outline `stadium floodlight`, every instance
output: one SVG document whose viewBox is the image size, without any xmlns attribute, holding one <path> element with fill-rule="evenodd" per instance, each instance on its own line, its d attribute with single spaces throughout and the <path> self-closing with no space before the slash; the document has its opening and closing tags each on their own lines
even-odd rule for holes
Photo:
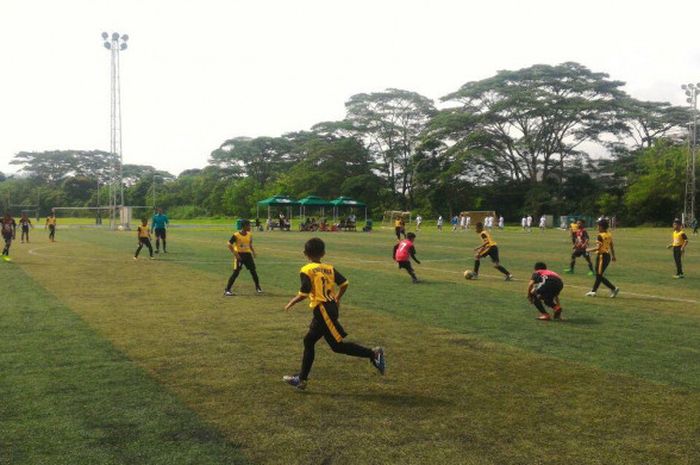
<svg viewBox="0 0 700 465">
<path fill-rule="evenodd" d="M 110 98 L 110 151 L 117 161 L 117 165 L 109 170 L 109 201 L 111 214 L 110 223 L 110 228 L 116 228 L 116 216 L 117 206 L 124 207 L 123 163 L 122 142 L 121 92 L 120 87 L 120 52 L 127 49 L 128 35 L 115 32 L 110 35 L 103 31 L 102 36 L 105 48 L 110 50 L 111 87 Z"/>
<path fill-rule="evenodd" d="M 692 222 L 696 215 L 695 209 L 696 191 L 696 170 L 697 148 L 697 121 L 698 117 L 697 104 L 698 95 L 700 94 L 700 83 L 696 84 L 691 83 L 680 86 L 684 90 L 687 97 L 686 101 L 689 105 L 690 109 L 690 120 L 688 124 L 688 150 L 686 168 L 686 177 L 683 216 L 684 223 L 688 224 Z"/>
</svg>

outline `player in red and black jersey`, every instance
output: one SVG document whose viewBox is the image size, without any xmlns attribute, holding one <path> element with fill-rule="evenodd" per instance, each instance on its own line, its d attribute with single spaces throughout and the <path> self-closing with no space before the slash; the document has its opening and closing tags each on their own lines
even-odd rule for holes
<svg viewBox="0 0 700 465">
<path fill-rule="evenodd" d="M 589 244 L 589 236 L 584 224 L 583 220 L 577 220 L 575 229 L 572 228 L 573 250 L 571 257 L 571 260 L 569 268 L 565 270 L 566 273 L 573 274 L 575 265 L 576 258 L 580 257 L 584 257 L 588 264 L 589 270 L 588 276 L 593 276 L 594 271 L 590 254 L 587 249 Z"/>
<path fill-rule="evenodd" d="M 407 235 L 406 239 L 400 241 L 394 246 L 393 253 L 393 259 L 397 262 L 400 269 L 405 269 L 411 277 L 414 284 L 419 282 L 413 269 L 410 259 L 413 259 L 418 265 L 421 262 L 415 257 L 416 252 L 414 244 L 416 237 L 415 233 L 409 232 Z"/>
<path fill-rule="evenodd" d="M 544 307 L 546 305 L 554 310 L 553 318 L 557 320 L 561 318 L 562 309 L 560 303 L 559 296 L 564 286 L 563 281 L 559 275 L 547 269 L 546 264 L 542 262 L 537 262 L 534 267 L 534 271 L 530 279 L 528 286 L 528 298 L 533 305 L 537 308 L 540 313 L 538 320 L 546 321 L 553 319 Z"/>
<path fill-rule="evenodd" d="M 5 242 L 5 245 L 2 252 L 2 258 L 6 261 L 10 261 L 9 254 L 10 249 L 12 240 L 16 238 L 16 222 L 9 213 L 5 213 L 4 217 L 0 221 L 0 228 L 2 236 Z"/>
</svg>

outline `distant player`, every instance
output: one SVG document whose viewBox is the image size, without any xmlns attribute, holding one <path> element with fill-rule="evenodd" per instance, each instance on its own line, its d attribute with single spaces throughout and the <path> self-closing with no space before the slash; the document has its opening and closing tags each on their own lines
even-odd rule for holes
<svg viewBox="0 0 700 465">
<path fill-rule="evenodd" d="M 539 220 L 539 228 L 541 231 L 545 231 L 546 227 L 546 216 L 544 215 L 542 215 Z"/>
<path fill-rule="evenodd" d="M 138 246 L 134 256 L 134 260 L 137 260 L 140 252 L 145 245 L 149 251 L 150 258 L 153 259 L 154 257 L 153 250 L 151 242 L 151 235 L 147 219 L 143 217 L 141 225 L 137 227 Z"/>
<path fill-rule="evenodd" d="M 169 222 L 167 215 L 163 214 L 162 208 L 158 208 L 156 214 L 153 215 L 151 227 L 153 228 L 151 232 L 155 232 L 156 240 L 156 248 L 155 253 L 158 254 L 159 252 L 161 238 L 163 245 L 163 253 L 167 253 L 166 246 L 166 227 Z"/>
<path fill-rule="evenodd" d="M 597 291 L 601 283 L 611 290 L 610 298 L 615 298 L 619 293 L 620 289 L 612 284 L 608 279 L 604 277 L 604 273 L 611 261 L 615 262 L 616 258 L 615 253 L 612 235 L 609 231 L 609 222 L 605 219 L 598 221 L 598 234 L 595 248 L 588 249 L 589 253 L 593 251 L 597 252 L 596 267 L 596 279 L 592 290 L 585 295 L 593 298 L 597 295 Z"/>
<path fill-rule="evenodd" d="M 417 283 L 419 282 L 412 267 L 411 260 L 412 258 L 418 265 L 421 262 L 415 257 L 416 252 L 414 244 L 416 237 L 415 233 L 409 232 L 406 239 L 402 240 L 394 246 L 393 255 L 394 260 L 398 263 L 398 267 L 407 271 L 411 278 L 413 283 Z"/>
<path fill-rule="evenodd" d="M 476 222 L 476 232 L 482 240 L 482 244 L 474 249 L 476 253 L 473 271 L 474 275 L 472 279 L 477 279 L 479 271 L 481 258 L 490 257 L 495 268 L 506 276 L 504 280 L 509 281 L 513 279 L 513 275 L 509 273 L 507 269 L 500 265 L 499 258 L 499 252 L 497 244 L 492 238 L 490 233 L 484 230 L 483 222 Z"/>
<path fill-rule="evenodd" d="M 402 217 L 398 216 L 397 215 L 394 222 L 395 232 L 397 239 L 397 240 L 401 240 L 401 236 L 402 234 L 405 239 L 406 235 L 405 228 L 405 223 Z"/>
<path fill-rule="evenodd" d="M 498 224 L 498 228 L 502 230 L 504 229 L 505 223 L 504 217 L 501 215 L 499 218 Z"/>
<path fill-rule="evenodd" d="M 534 272 L 531 277 L 528 286 L 528 298 L 533 305 L 537 308 L 540 313 L 538 320 L 548 321 L 552 319 L 552 316 L 545 310 L 544 305 L 546 305 L 554 310 L 553 317 L 555 320 L 561 319 L 562 308 L 561 308 L 559 296 L 564 286 L 563 281 L 559 275 L 547 269 L 546 264 L 542 262 L 537 262 L 534 267 Z"/>
<path fill-rule="evenodd" d="M 9 255 L 10 249 L 12 242 L 16 237 L 16 222 L 9 213 L 5 213 L 3 217 L 0 221 L 0 230 L 5 244 L 2 252 L 2 256 L 3 260 L 7 261 L 11 261 Z"/>
<path fill-rule="evenodd" d="M 579 224 L 583 224 L 582 220 L 574 220 L 569 226 L 569 228 L 571 236 L 572 244 L 576 244 L 576 237 L 577 239 L 576 233 L 579 227 Z"/>
<path fill-rule="evenodd" d="M 285 382 L 298 389 L 306 389 L 308 377 L 315 357 L 315 344 L 323 337 L 334 352 L 369 359 L 372 365 L 383 375 L 386 367 L 384 351 L 381 347 L 370 349 L 354 343 L 343 341 L 347 334 L 338 320 L 340 301 L 348 286 L 348 280 L 329 264 L 322 264 L 321 260 L 325 254 L 325 244 L 320 238 L 312 238 L 305 243 L 304 252 L 310 263 L 302 267 L 300 271 L 301 286 L 297 295 L 291 299 L 285 307 L 288 311 L 295 305 L 308 297 L 313 316 L 309 329 L 304 339 L 304 350 L 300 373 L 282 377 Z M 336 285 L 339 289 L 336 294 Z"/>
<path fill-rule="evenodd" d="M 438 231 L 442 231 L 443 227 L 443 223 L 444 221 L 442 216 L 440 215 L 437 220 L 437 227 Z"/>
<path fill-rule="evenodd" d="M 690 225 L 693 229 L 692 235 L 698 235 L 698 219 L 696 218 L 694 218 Z"/>
<path fill-rule="evenodd" d="M 26 242 L 29 243 L 29 233 L 30 227 L 33 228 L 33 225 L 27 213 L 23 212 L 19 221 L 21 232 L 21 243 L 24 243 L 26 238 Z"/>
<path fill-rule="evenodd" d="M 682 259 L 685 249 L 688 244 L 688 239 L 686 234 L 683 229 L 682 221 L 679 219 L 674 219 L 673 226 L 672 243 L 667 246 L 667 248 L 672 249 L 677 272 L 674 278 L 679 279 L 684 278 L 684 275 L 682 265 Z"/>
<path fill-rule="evenodd" d="M 260 294 L 263 292 L 260 286 L 259 279 L 254 260 L 256 253 L 253 246 L 253 242 L 251 230 L 251 224 L 249 220 L 244 220 L 239 231 L 233 234 L 227 244 L 229 249 L 235 257 L 234 270 L 228 281 L 224 294 L 227 297 L 233 296 L 232 288 L 238 276 L 244 265 L 250 273 L 253 279 L 255 285 L 256 293 Z"/>
<path fill-rule="evenodd" d="M 569 268 L 564 271 L 570 274 L 574 273 L 575 262 L 578 257 L 584 257 L 588 264 L 589 270 L 588 276 L 593 276 L 594 272 L 593 265 L 588 251 L 589 241 L 589 235 L 585 228 L 583 220 L 578 220 L 576 226 L 575 232 L 573 233 L 574 241 L 573 249 Z"/>
<path fill-rule="evenodd" d="M 531 232 L 532 228 L 533 218 L 530 214 L 526 218 L 526 224 L 527 232 Z"/>
<path fill-rule="evenodd" d="M 56 214 L 52 211 L 48 216 L 46 220 L 45 227 L 46 230 L 48 227 L 49 233 L 49 239 L 51 242 L 55 242 L 55 236 L 57 221 L 55 215 Z"/>
<path fill-rule="evenodd" d="M 422 216 L 418 215 L 416 218 L 416 231 L 420 231 L 420 227 L 423 221 Z"/>
<path fill-rule="evenodd" d="M 523 231 L 527 231 L 527 217 L 525 216 L 524 215 L 521 219 L 521 226 Z"/>
<path fill-rule="evenodd" d="M 465 215 L 465 226 L 467 230 L 469 230 L 471 225 L 471 216 L 469 215 Z"/>
<path fill-rule="evenodd" d="M 459 217 L 456 215 L 454 215 L 451 220 L 452 230 L 453 232 L 457 230 L 459 223 Z"/>
</svg>

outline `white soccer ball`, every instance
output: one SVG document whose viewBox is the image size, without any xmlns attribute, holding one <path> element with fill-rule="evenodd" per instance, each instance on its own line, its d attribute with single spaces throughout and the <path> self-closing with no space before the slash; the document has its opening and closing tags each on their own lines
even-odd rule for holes
<svg viewBox="0 0 700 465">
<path fill-rule="evenodd" d="M 471 280 L 473 279 L 475 275 L 474 271 L 470 270 L 466 270 L 464 273 L 464 278 L 467 280 Z"/>
<path fill-rule="evenodd" d="M 124 230 L 124 226 L 123 225 L 120 225 L 116 228 L 120 231 L 123 231 Z"/>
</svg>

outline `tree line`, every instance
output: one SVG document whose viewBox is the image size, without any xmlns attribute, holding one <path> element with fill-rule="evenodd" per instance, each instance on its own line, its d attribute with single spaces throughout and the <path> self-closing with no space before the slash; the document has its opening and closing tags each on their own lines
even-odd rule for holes
<svg viewBox="0 0 700 465">
<path fill-rule="evenodd" d="M 300 198 L 312 194 L 331 199 L 344 194 L 369 204 L 376 216 L 388 209 L 414 210 L 425 217 L 450 216 L 462 210 L 495 210 L 513 220 L 525 213 L 616 215 L 624 224 L 663 223 L 678 215 L 682 207 L 687 149 L 684 138 L 691 110 L 666 103 L 637 100 L 622 91 L 623 83 L 577 63 L 569 62 L 557 65 L 535 65 L 524 69 L 499 71 L 492 77 L 467 83 L 436 102 L 416 92 L 399 89 L 353 95 L 345 104 L 346 114 L 344 120 L 321 122 L 308 129 L 272 137 L 231 137 L 212 151 L 206 168 L 187 170 L 176 176 L 147 165 L 123 165 L 126 204 L 151 206 L 155 189 L 155 202 L 175 216 L 253 216 L 257 200 L 280 193 Z M 0 202 L 7 204 L 38 205 L 43 211 L 53 206 L 93 206 L 107 203 L 107 188 L 98 192 L 98 185 L 104 186 L 116 161 L 112 154 L 102 151 L 61 150 L 46 152 L 19 152 L 11 163 L 19 166 L 22 176 L 0 177 Z"/>
</svg>

